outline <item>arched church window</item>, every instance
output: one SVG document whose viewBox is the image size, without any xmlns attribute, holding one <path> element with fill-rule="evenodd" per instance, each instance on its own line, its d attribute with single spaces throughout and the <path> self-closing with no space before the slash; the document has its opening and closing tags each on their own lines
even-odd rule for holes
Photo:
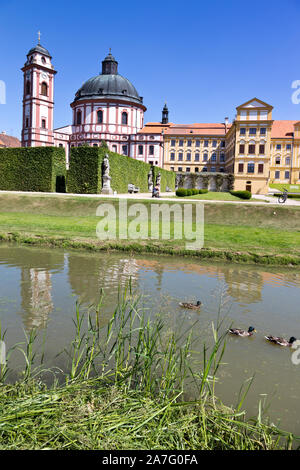
<svg viewBox="0 0 300 470">
<path fill-rule="evenodd" d="M 123 124 L 127 125 L 128 123 L 128 116 L 127 112 L 123 112 L 122 115 L 122 124 Z"/>
<path fill-rule="evenodd" d="M 77 125 L 81 125 L 82 121 L 82 115 L 81 111 L 77 111 L 76 119 L 76 123 Z"/>
<path fill-rule="evenodd" d="M 43 57 L 42 56 L 41 60 L 43 64 L 46 63 L 46 59 Z"/>
<path fill-rule="evenodd" d="M 41 86 L 41 93 L 43 96 L 47 96 L 48 94 L 48 87 L 47 83 L 43 82 Z"/>
<path fill-rule="evenodd" d="M 30 83 L 28 80 L 26 83 L 26 95 L 30 94 Z"/>
<path fill-rule="evenodd" d="M 138 148 L 138 153 L 139 155 L 143 155 L 143 145 L 139 145 Z"/>
<path fill-rule="evenodd" d="M 152 145 L 150 145 L 149 150 L 149 155 L 154 155 L 154 146 Z"/>
<path fill-rule="evenodd" d="M 97 122 L 98 124 L 103 123 L 103 112 L 104 111 L 100 110 L 98 111 L 97 112 Z"/>
</svg>

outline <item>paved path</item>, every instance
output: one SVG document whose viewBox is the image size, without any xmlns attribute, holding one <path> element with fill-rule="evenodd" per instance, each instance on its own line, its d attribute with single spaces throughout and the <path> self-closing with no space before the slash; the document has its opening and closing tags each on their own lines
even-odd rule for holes
<svg viewBox="0 0 300 470">
<path fill-rule="evenodd" d="M 262 199 L 269 203 L 276 204 L 282 206 L 282 205 L 295 206 L 299 206 L 300 204 L 300 200 L 291 199 L 287 199 L 287 200 L 284 204 L 278 203 L 278 197 L 276 197 L 269 195 L 253 195 L 252 198 L 255 199 Z M 280 192 L 278 192 L 278 195 L 282 193 Z"/>
<path fill-rule="evenodd" d="M 55 193 L 39 192 L 4 191 L 0 191 L 0 194 L 17 194 L 26 196 L 26 195 L 54 197 L 83 197 L 102 199 L 112 198 L 115 199 L 130 199 L 139 200 L 152 199 L 151 193 L 121 194 L 112 195 L 92 194 Z M 202 201 L 208 204 L 222 204 L 226 203 L 231 204 L 245 204 L 266 205 L 266 203 L 279 206 L 300 206 L 300 200 L 288 199 L 285 204 L 279 204 L 276 197 L 268 195 L 253 195 L 251 199 L 258 199 L 255 202 L 239 201 L 204 200 Z M 176 198 L 174 192 L 169 192 L 165 193 L 161 193 L 161 197 L 158 199 L 154 198 L 154 200 L 165 201 L 183 202 L 194 201 L 200 202 L 200 199 L 192 199 Z"/>
</svg>

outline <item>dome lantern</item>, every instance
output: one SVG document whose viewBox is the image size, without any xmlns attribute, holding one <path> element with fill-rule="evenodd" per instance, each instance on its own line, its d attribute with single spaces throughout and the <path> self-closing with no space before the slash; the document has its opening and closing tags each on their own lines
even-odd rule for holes
<svg viewBox="0 0 300 470">
<path fill-rule="evenodd" d="M 102 62 L 102 74 L 107 75 L 114 75 L 118 74 L 118 63 L 112 55 L 111 52 L 111 48 L 109 53 Z"/>
</svg>

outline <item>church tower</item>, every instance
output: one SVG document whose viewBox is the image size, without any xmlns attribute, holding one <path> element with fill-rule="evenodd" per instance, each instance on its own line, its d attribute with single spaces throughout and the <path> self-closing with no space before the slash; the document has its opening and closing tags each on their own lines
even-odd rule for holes
<svg viewBox="0 0 300 470">
<path fill-rule="evenodd" d="M 168 124 L 169 120 L 168 113 L 169 115 L 169 111 L 166 102 L 162 111 L 162 124 Z"/>
<path fill-rule="evenodd" d="M 54 146 L 53 119 L 54 95 L 54 76 L 56 72 L 51 62 L 52 58 L 50 54 L 40 43 L 40 32 L 39 35 L 38 44 L 29 51 L 27 55 L 27 60 L 22 69 L 24 76 L 23 105 L 22 147 L 50 146 Z"/>
</svg>

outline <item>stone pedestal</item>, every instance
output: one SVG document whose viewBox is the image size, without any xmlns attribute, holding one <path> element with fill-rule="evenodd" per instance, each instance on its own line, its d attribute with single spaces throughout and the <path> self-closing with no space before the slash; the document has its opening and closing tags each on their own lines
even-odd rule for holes
<svg viewBox="0 0 300 470">
<path fill-rule="evenodd" d="M 104 175 L 102 178 L 103 184 L 101 192 L 101 194 L 113 194 L 113 191 L 110 185 L 111 177 L 109 176 Z"/>
</svg>

